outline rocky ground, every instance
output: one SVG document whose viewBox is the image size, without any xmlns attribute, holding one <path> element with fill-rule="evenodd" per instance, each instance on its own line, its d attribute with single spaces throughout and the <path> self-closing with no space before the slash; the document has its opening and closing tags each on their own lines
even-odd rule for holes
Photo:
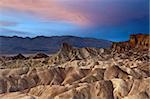
<svg viewBox="0 0 150 99">
<path fill-rule="evenodd" d="M 0 99 L 150 99 L 150 72 L 149 61 L 150 57 L 149 54 L 149 50 L 144 50 L 138 51 L 131 49 L 123 52 L 119 52 L 114 49 L 105 49 L 99 48 L 101 49 L 91 48 L 75 48 L 67 44 L 63 44 L 63 45 L 59 52 L 51 56 L 48 56 L 44 54 L 40 53 L 32 56 L 26 57 L 20 54 L 16 56 L 12 57 L 0 57 Z"/>
</svg>

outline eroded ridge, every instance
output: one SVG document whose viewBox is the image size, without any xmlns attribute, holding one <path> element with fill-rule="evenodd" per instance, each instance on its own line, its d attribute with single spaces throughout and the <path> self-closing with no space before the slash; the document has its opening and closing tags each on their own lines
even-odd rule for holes
<svg viewBox="0 0 150 99">
<path fill-rule="evenodd" d="M 9 57 L 0 57 L 0 99 L 150 99 L 150 75 L 149 58 L 150 60 L 148 45 L 149 45 L 148 40 L 149 36 L 140 34 L 138 35 L 131 35 L 131 39 L 127 42 L 114 43 L 111 49 L 95 48 L 76 48 L 71 46 L 66 43 L 63 44 L 61 49 L 55 54 L 51 56 L 49 56 L 43 53 L 38 53 L 35 55 L 27 57 L 21 54 L 15 56 Z"/>
</svg>

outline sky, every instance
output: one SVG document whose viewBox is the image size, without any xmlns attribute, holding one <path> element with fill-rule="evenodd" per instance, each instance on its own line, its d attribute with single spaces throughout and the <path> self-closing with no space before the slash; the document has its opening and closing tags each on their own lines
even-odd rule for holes
<svg viewBox="0 0 150 99">
<path fill-rule="evenodd" d="M 149 33 L 149 0 L 0 0 L 0 36 L 19 36 L 23 37 L 48 36 L 55 36 L 70 35 L 82 37 L 89 37 L 93 38 L 104 39 L 112 41 L 124 41 L 128 40 L 130 34 L 141 33 Z"/>
</svg>

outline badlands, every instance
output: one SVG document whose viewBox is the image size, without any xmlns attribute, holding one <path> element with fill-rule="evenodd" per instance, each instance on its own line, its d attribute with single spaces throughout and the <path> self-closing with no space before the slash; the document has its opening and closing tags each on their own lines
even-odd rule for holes
<svg viewBox="0 0 150 99">
<path fill-rule="evenodd" d="M 130 35 L 130 41 L 113 43 L 111 48 L 76 48 L 71 46 L 66 43 L 63 43 L 61 48 L 56 54 L 49 56 L 43 53 L 38 53 L 38 54 L 27 57 L 21 54 L 14 56 L 7 57 L 3 55 L 0 59 L 0 99 L 150 99 L 150 73 L 149 58 L 150 60 L 149 51 L 149 35 L 137 34 L 139 35 Z"/>
</svg>

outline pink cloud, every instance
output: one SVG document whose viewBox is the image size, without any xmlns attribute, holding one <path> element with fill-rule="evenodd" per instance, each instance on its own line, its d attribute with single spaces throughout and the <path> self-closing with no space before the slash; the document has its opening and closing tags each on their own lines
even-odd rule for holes
<svg viewBox="0 0 150 99">
<path fill-rule="evenodd" d="M 40 18 L 40 20 L 49 21 L 54 21 L 52 20 L 60 21 L 64 21 L 74 23 L 83 26 L 97 26 L 95 25 L 102 26 L 111 26 L 123 24 L 131 20 L 138 19 L 142 18 L 144 16 L 148 16 L 147 6 L 147 3 L 140 0 L 132 0 L 134 1 L 128 0 L 81 0 L 0 0 L 0 8 L 6 8 L 11 10 L 12 9 L 19 10 L 17 11 L 25 12 L 29 14 L 34 17 Z"/>
<path fill-rule="evenodd" d="M 0 8 L 6 8 L 12 10 L 10 9 L 14 9 L 20 11 L 21 11 L 32 14 L 32 15 L 36 15 L 36 18 L 38 15 L 41 19 L 46 20 L 59 20 L 66 21 L 80 25 L 88 25 L 89 23 L 88 19 L 83 14 L 78 11 L 73 10 L 69 9 L 68 9 L 62 5 L 57 2 L 53 0 L 1 0 L 0 3 Z"/>
</svg>

